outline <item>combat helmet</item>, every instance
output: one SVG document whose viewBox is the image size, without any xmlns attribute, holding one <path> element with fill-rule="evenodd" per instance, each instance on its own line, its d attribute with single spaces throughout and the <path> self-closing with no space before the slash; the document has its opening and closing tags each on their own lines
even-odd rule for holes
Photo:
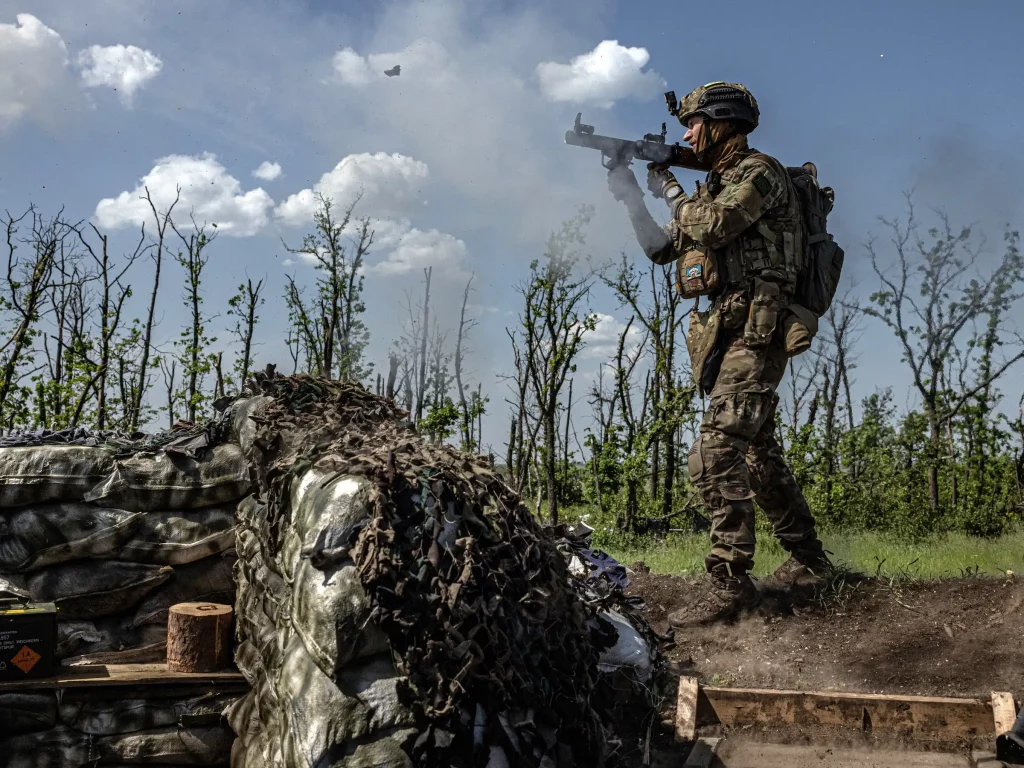
<svg viewBox="0 0 1024 768">
<path fill-rule="evenodd" d="M 696 115 L 700 115 L 709 120 L 729 120 L 734 122 L 740 132 L 746 134 L 751 132 L 757 127 L 759 120 L 759 110 L 756 101 L 745 85 L 716 81 L 697 88 L 682 99 L 674 111 L 680 122 L 685 125 L 690 118 Z"/>
</svg>

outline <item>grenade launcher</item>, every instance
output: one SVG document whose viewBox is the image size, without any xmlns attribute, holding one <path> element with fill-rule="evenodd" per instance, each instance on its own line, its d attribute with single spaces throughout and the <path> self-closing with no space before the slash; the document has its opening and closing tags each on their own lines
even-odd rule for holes
<svg viewBox="0 0 1024 768">
<path fill-rule="evenodd" d="M 708 170 L 707 166 L 701 164 L 697 159 L 692 149 L 682 146 L 678 143 L 670 144 L 666 143 L 666 123 L 662 124 L 661 134 L 646 134 L 642 140 L 622 139 L 595 134 L 593 125 L 581 124 L 581 113 L 577 113 L 573 130 L 565 132 L 565 144 L 600 150 L 602 157 L 602 165 L 609 169 L 621 164 L 628 164 L 634 159 L 697 170 Z M 670 94 L 674 101 L 674 93 Z"/>
</svg>

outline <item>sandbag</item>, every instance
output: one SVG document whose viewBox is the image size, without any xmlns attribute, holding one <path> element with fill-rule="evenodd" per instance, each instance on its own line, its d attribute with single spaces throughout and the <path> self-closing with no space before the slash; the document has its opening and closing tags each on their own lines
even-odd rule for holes
<svg viewBox="0 0 1024 768">
<path fill-rule="evenodd" d="M 118 658 L 117 654 L 122 654 L 123 663 L 130 663 L 129 659 L 141 664 L 140 657 L 151 657 L 158 662 L 166 652 L 166 626 L 148 625 L 135 630 L 129 626 L 130 614 L 127 621 L 124 616 L 112 616 L 92 621 L 59 621 L 56 657 L 65 660 L 64 665 L 78 665 L 86 663 L 117 663 L 97 661 L 101 658 Z M 163 647 L 163 652 L 152 653 L 153 646 Z"/>
<path fill-rule="evenodd" d="M 96 700 L 86 697 L 76 701 L 63 701 L 59 708 L 59 718 L 61 723 L 79 732 L 100 736 L 124 734 L 172 726 L 186 725 L 190 728 L 202 726 L 215 726 L 221 723 L 223 710 L 242 698 L 236 694 L 208 694 L 189 698 L 101 699 Z"/>
<path fill-rule="evenodd" d="M 230 427 L 230 440 L 239 445 L 247 458 L 251 456 L 256 434 L 256 424 L 250 417 L 260 418 L 265 414 L 268 406 L 272 402 L 272 398 L 264 396 L 255 397 L 236 400 L 231 406 L 229 415 Z"/>
<path fill-rule="evenodd" d="M 122 612 L 137 604 L 148 594 L 172 576 L 171 567 L 112 561 L 98 562 L 82 562 L 62 565 L 29 574 L 26 579 L 28 589 L 35 600 L 43 602 L 55 602 L 62 620 L 95 618 Z"/>
<path fill-rule="evenodd" d="M 133 534 L 141 517 L 139 513 L 118 509 L 103 508 L 81 503 L 64 503 L 60 504 L 27 506 L 0 515 L 0 572 L 12 572 L 50 566 L 79 559 L 109 557 Z"/>
<path fill-rule="evenodd" d="M 416 729 L 396 729 L 374 739 L 354 745 L 354 749 L 338 764 L 340 768 L 412 768 L 413 764 L 409 756 L 401 745 L 417 736 Z M 488 762 L 486 768 L 496 768 L 492 762 Z M 509 765 L 506 761 L 505 766 Z"/>
<path fill-rule="evenodd" d="M 223 552 L 233 547 L 235 542 L 234 513 L 232 507 L 214 507 L 192 511 L 167 511 L 145 513 L 137 524 L 131 538 L 121 547 L 118 557 L 123 560 L 170 565 L 183 565 Z"/>
<path fill-rule="evenodd" d="M 292 496 L 292 527 L 302 541 L 302 552 L 307 555 L 313 554 L 336 553 L 335 557 L 345 557 L 353 532 L 370 518 L 369 496 L 372 486 L 366 479 L 350 476 L 337 477 L 337 472 L 314 469 L 304 474 L 296 484 Z"/>
<path fill-rule="evenodd" d="M 246 529 L 254 533 L 261 542 L 268 542 L 270 538 L 270 530 L 266 504 L 257 500 L 253 495 L 245 497 L 236 507 L 236 522 L 240 529 Z"/>
<path fill-rule="evenodd" d="M 61 659 L 72 656 L 81 651 L 88 652 L 87 649 L 95 643 L 109 644 L 107 634 L 99 630 L 94 622 L 88 621 L 60 621 L 58 625 L 58 641 L 55 654 L 57 659 Z"/>
<path fill-rule="evenodd" d="M 96 447 L 52 445 L 0 448 L 0 508 L 4 509 L 32 504 L 81 501 L 89 490 L 104 478 L 113 468 L 114 456 L 111 451 Z"/>
<path fill-rule="evenodd" d="M 126 764 L 152 763 L 166 765 L 200 765 L 205 766 L 228 765 L 234 734 L 226 725 L 208 727 L 170 728 L 107 736 L 96 739 L 94 752 L 102 763 L 116 762 Z"/>
<path fill-rule="evenodd" d="M 382 653 L 388 650 L 388 641 L 383 631 L 370 621 L 370 607 L 356 568 L 351 562 L 343 567 L 321 571 L 314 568 L 309 560 L 302 560 L 293 586 L 292 625 L 313 660 L 328 677 L 334 678 L 344 665 L 356 658 Z"/>
<path fill-rule="evenodd" d="M 49 730 L 16 736 L 0 741 L 0 755 L 3 759 L 3 768 L 76 768 L 87 764 L 95 755 L 91 751 L 92 737 L 61 726 Z"/>
<path fill-rule="evenodd" d="M 225 710 L 223 714 L 226 721 L 237 736 L 243 746 L 253 740 L 262 728 L 258 712 L 256 708 L 256 692 L 251 690 L 248 694 L 233 701 Z"/>
<path fill-rule="evenodd" d="M 330 753 L 334 753 L 348 743 L 382 730 L 415 725 L 412 712 L 399 703 L 397 688 L 400 680 L 389 656 L 377 656 L 347 668 L 337 677 L 337 685 L 326 676 L 307 654 L 297 635 L 289 642 L 277 687 L 278 698 L 281 703 L 282 725 L 292 744 L 292 765 L 318 765 Z"/>
<path fill-rule="evenodd" d="M 194 509 L 237 501 L 247 493 L 249 486 L 249 476 L 239 446 L 223 444 L 205 451 L 200 461 L 178 453 L 141 453 L 116 461 L 111 473 L 85 495 L 85 500 L 105 505 L 148 511 Z"/>
<path fill-rule="evenodd" d="M 295 578 L 300 559 L 310 558 L 316 567 L 323 567 L 327 564 L 347 561 L 350 541 L 355 530 L 370 517 L 368 498 L 371 486 L 365 479 L 349 476 L 338 477 L 335 471 L 312 469 L 301 476 L 292 486 L 291 499 L 292 525 L 285 529 L 280 553 L 278 558 L 285 580 Z"/>
<path fill-rule="evenodd" d="M 52 692 L 40 693 L 27 693 L 13 692 L 0 694 L 0 737 L 37 732 L 53 728 L 57 719 L 57 698 Z"/>
<path fill-rule="evenodd" d="M 173 569 L 173 576 L 165 586 L 149 595 L 137 608 L 131 626 L 135 628 L 148 624 L 166 624 L 169 607 L 184 602 L 208 602 L 234 604 L 235 587 L 232 570 L 232 559 L 220 556 L 214 556 Z"/>
</svg>

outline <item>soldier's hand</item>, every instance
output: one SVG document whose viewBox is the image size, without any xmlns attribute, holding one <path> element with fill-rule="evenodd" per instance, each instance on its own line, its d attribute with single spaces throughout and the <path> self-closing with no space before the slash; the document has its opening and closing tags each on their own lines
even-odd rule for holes
<svg viewBox="0 0 1024 768">
<path fill-rule="evenodd" d="M 643 193 L 632 171 L 627 164 L 622 163 L 612 167 L 608 173 L 608 187 L 617 201 L 628 204 L 632 204 L 638 201 L 642 201 Z"/>
<path fill-rule="evenodd" d="M 668 170 L 668 165 L 653 162 L 648 164 L 648 170 L 647 185 L 652 195 L 656 198 L 665 198 L 667 190 L 671 187 L 678 187 L 681 192 L 681 187 L 672 172 Z"/>
</svg>

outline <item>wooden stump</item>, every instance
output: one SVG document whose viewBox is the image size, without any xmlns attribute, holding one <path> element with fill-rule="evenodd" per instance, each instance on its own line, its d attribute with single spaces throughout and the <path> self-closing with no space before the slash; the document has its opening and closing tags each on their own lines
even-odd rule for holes
<svg viewBox="0 0 1024 768">
<path fill-rule="evenodd" d="M 167 643 L 167 666 L 170 671 L 196 673 L 214 672 L 226 666 L 230 660 L 233 607 L 212 603 L 180 603 L 169 608 Z"/>
</svg>

